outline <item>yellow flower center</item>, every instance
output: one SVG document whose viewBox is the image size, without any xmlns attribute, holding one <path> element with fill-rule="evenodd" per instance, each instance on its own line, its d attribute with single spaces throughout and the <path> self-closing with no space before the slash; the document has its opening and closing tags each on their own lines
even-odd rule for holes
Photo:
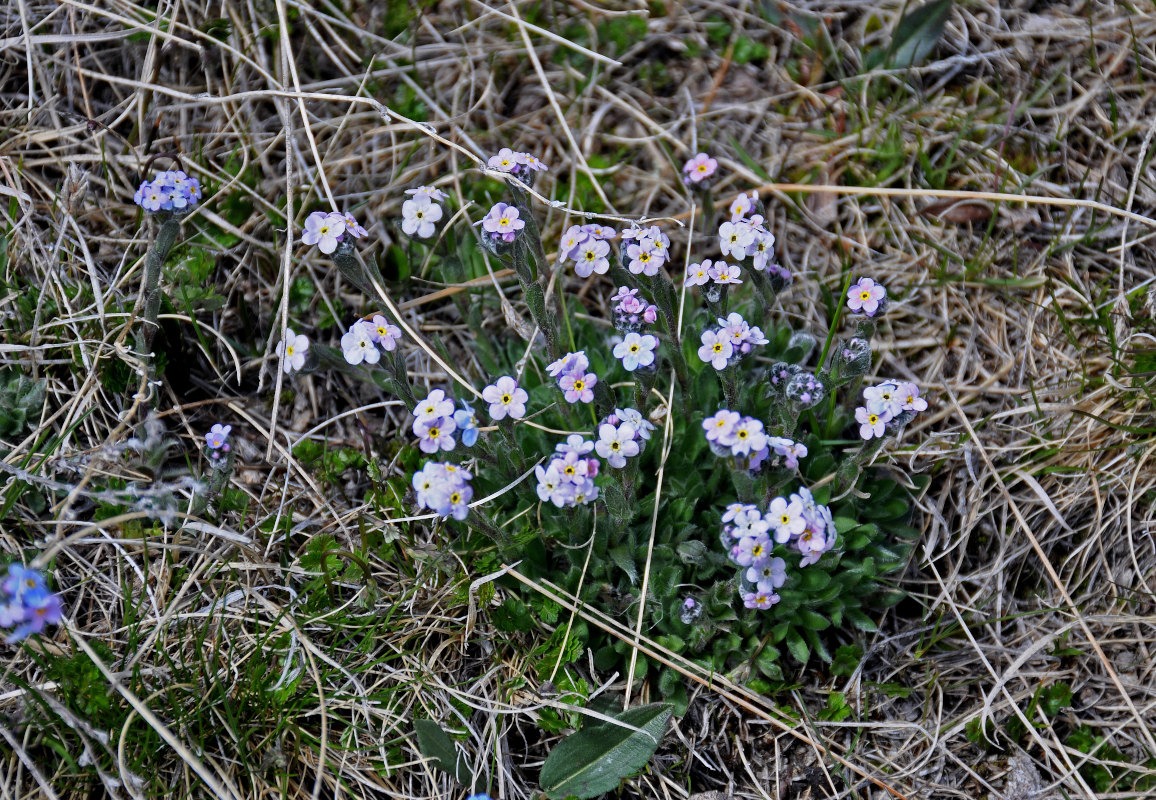
<svg viewBox="0 0 1156 800">
<path fill-rule="evenodd" d="M 286 350 L 286 354 L 291 357 L 294 353 L 295 349 L 293 345 L 287 345 Z"/>
<path fill-rule="evenodd" d="M 510 223 L 510 219 L 504 217 L 499 219 L 499 225 L 505 227 L 503 226 L 508 226 Z"/>
<path fill-rule="evenodd" d="M 509 404 L 512 399 L 511 395 L 507 394 L 503 394 L 500 401 L 504 404 Z"/>
<path fill-rule="evenodd" d="M 429 430 L 429 437 L 432 439 L 436 439 L 439 435 L 439 429 L 436 427 L 431 427 Z"/>
<path fill-rule="evenodd" d="M 867 291 L 863 291 L 860 295 L 861 300 L 867 301 L 871 299 L 871 294 Z"/>
<path fill-rule="evenodd" d="M 713 346 L 713 352 L 717 353 L 721 352 L 722 348 L 722 346 L 720 342 L 716 342 Z"/>
<path fill-rule="evenodd" d="M 635 353 L 639 351 L 640 348 L 638 344 L 631 344 L 629 349 L 631 353 Z"/>
<path fill-rule="evenodd" d="M 578 379 L 574 381 L 573 386 L 574 390 L 578 391 L 582 391 L 584 389 L 585 385 L 583 380 Z"/>
</svg>

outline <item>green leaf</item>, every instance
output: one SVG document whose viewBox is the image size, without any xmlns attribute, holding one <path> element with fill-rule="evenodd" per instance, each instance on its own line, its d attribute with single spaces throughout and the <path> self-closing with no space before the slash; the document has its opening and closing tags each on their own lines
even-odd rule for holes
<svg viewBox="0 0 1156 800">
<path fill-rule="evenodd" d="M 922 63 L 931 52 L 943 33 L 947 19 L 952 9 L 952 0 L 933 0 L 906 14 L 897 25 L 892 41 L 888 49 L 887 66 L 891 68 L 908 68 Z"/>
<path fill-rule="evenodd" d="M 465 762 L 465 758 L 458 750 L 454 742 L 444 730 L 432 720 L 423 719 L 415 721 L 414 725 L 417 736 L 417 749 L 422 756 L 431 759 L 431 763 L 456 779 L 459 783 L 468 788 L 473 785 L 473 776 Z"/>
<path fill-rule="evenodd" d="M 877 628 L 876 624 L 868 617 L 858 610 L 847 608 L 845 612 L 846 619 L 857 628 L 866 632 L 875 632 Z"/>
<path fill-rule="evenodd" d="M 672 711 L 670 703 L 657 703 L 634 708 L 617 715 L 616 719 L 623 724 L 601 723 L 586 728 L 562 741 L 549 754 L 541 770 L 540 785 L 551 800 L 573 796 L 585 800 L 613 790 L 625 779 L 643 768 L 657 749 Z"/>
<path fill-rule="evenodd" d="M 631 548 L 627 545 L 621 545 L 610 550 L 608 554 L 613 562 L 626 573 L 632 585 L 636 584 L 638 579 L 638 572 L 632 555 Z"/>
<path fill-rule="evenodd" d="M 793 628 L 787 630 L 785 641 L 788 649 L 792 656 L 801 664 L 806 664 L 810 657 L 810 651 L 808 646 L 798 631 Z"/>
</svg>

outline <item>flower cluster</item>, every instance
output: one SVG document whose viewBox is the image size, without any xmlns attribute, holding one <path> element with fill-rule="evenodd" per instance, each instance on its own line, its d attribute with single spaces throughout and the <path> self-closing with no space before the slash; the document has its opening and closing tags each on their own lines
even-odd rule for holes
<svg viewBox="0 0 1156 800">
<path fill-rule="evenodd" d="M 594 443 L 577 434 L 571 434 L 566 441 L 555 446 L 557 453 L 545 467 L 539 465 L 534 469 L 538 480 L 537 493 L 542 502 L 550 502 L 560 508 L 590 503 L 598 499 L 598 489 L 593 482 L 599 471 L 601 461 L 588 455 L 595 447 Z"/>
<path fill-rule="evenodd" d="M 722 261 L 713 261 L 708 259 L 698 263 L 689 265 L 685 282 L 687 286 L 702 286 L 710 283 L 714 285 L 740 284 L 744 281 L 740 278 L 741 270 L 737 265 L 729 265 Z"/>
<path fill-rule="evenodd" d="M 341 339 L 341 347 L 346 361 L 352 365 L 365 364 L 376 364 L 382 355 L 377 346 L 388 352 L 396 350 L 401 336 L 400 329 L 388 321 L 384 316 L 377 314 L 370 320 L 360 319 L 354 322 Z"/>
<path fill-rule="evenodd" d="M 182 170 L 159 171 L 152 181 L 143 181 L 134 195 L 134 202 L 148 212 L 170 211 L 184 211 L 197 203 L 202 197 L 201 187 L 197 179 L 189 176 Z"/>
<path fill-rule="evenodd" d="M 706 418 L 702 424 L 706 438 L 713 452 L 720 456 L 730 456 L 740 461 L 745 459 L 747 468 L 756 471 L 773 455 L 788 469 L 797 469 L 800 458 L 808 456 L 808 450 L 805 444 L 783 437 L 767 435 L 763 422 L 748 416 L 743 416 L 728 409 L 720 409 L 716 414 Z"/>
<path fill-rule="evenodd" d="M 718 161 L 704 152 L 700 152 L 686 162 L 682 169 L 684 182 L 688 185 L 696 185 L 708 180 L 714 175 L 718 167 Z"/>
<path fill-rule="evenodd" d="M 725 318 L 717 318 L 718 328 L 705 330 L 700 338 L 701 344 L 697 354 L 702 361 L 711 364 L 717 371 L 726 368 L 728 364 L 738 360 L 750 353 L 754 346 L 767 344 L 768 340 L 758 326 L 750 326 L 738 312 L 732 312 Z"/>
<path fill-rule="evenodd" d="M 307 352 L 310 344 L 308 338 L 302 334 L 297 334 L 290 328 L 286 328 L 282 340 L 277 344 L 275 352 L 278 357 L 283 359 L 283 371 L 287 374 L 300 370 L 305 366 Z"/>
<path fill-rule="evenodd" d="M 488 159 L 487 165 L 491 168 L 514 175 L 527 175 L 533 172 L 549 170 L 547 166 L 535 157 L 527 153 L 513 151 L 509 148 L 501 148 L 498 153 Z"/>
<path fill-rule="evenodd" d="M 594 443 L 595 452 L 614 468 L 620 469 L 626 466 L 627 459 L 637 456 L 641 451 L 643 443 L 650 438 L 654 425 L 644 418 L 638 410 L 632 409 L 616 409 L 598 428 L 598 440 Z"/>
<path fill-rule="evenodd" d="M 610 240 L 616 235 L 615 229 L 595 223 L 571 226 L 564 232 L 559 249 L 560 258 L 574 261 L 576 274 L 580 277 L 589 277 L 592 273 L 604 274 L 609 270 Z"/>
<path fill-rule="evenodd" d="M 463 402 L 462 408 L 457 409 L 452 399 L 447 398 L 444 391 L 440 389 L 433 389 L 427 397 L 415 407 L 412 413 L 415 419 L 412 425 L 412 430 L 419 440 L 419 448 L 424 452 L 432 454 L 442 450 L 449 451 L 454 449 L 456 442 L 454 437 L 456 433 L 462 444 L 467 447 L 473 446 L 478 437 L 478 425 L 475 413 L 471 406 Z"/>
<path fill-rule="evenodd" d="M 33 633 L 40 633 L 47 624 L 57 624 L 62 616 L 61 600 L 46 587 L 43 576 L 36 570 L 27 568 L 15 562 L 8 565 L 8 574 L 0 583 L 0 628 L 16 627 L 5 641 L 12 643 L 21 640 Z"/>
<path fill-rule="evenodd" d="M 212 426 L 209 433 L 205 434 L 206 444 L 207 448 L 213 451 L 229 452 L 230 448 L 227 439 L 231 432 L 232 426 L 218 423 Z"/>
<path fill-rule="evenodd" d="M 864 314 L 869 317 L 873 317 L 887 306 L 887 293 L 885 287 L 877 283 L 872 278 L 861 277 L 858 282 L 850 287 L 847 294 L 847 306 L 853 312 Z"/>
<path fill-rule="evenodd" d="M 447 194 L 431 186 L 421 186 L 415 189 L 405 190 L 412 197 L 402 203 L 402 230 L 407 235 L 422 238 L 430 238 L 436 230 L 436 223 L 442 219 L 443 213 L 441 202 L 448 198 Z"/>
<path fill-rule="evenodd" d="M 314 211 L 306 219 L 301 239 L 305 245 L 317 245 L 323 254 L 332 254 L 340 243 L 347 237 L 358 239 L 367 235 L 367 231 L 348 213 Z"/>
<path fill-rule="evenodd" d="M 658 309 L 655 305 L 646 303 L 643 299 L 638 297 L 638 289 L 634 289 L 622 285 L 611 298 L 611 302 L 615 303 L 613 310 L 615 317 L 615 327 L 624 332 L 639 330 L 645 325 L 653 324 L 657 320 Z"/>
<path fill-rule="evenodd" d="M 499 421 L 507 417 L 511 419 L 519 419 L 525 416 L 526 410 L 525 404 L 528 399 L 528 393 L 517 385 L 516 381 L 511 376 L 502 376 L 494 383 L 484 388 L 482 392 L 482 399 L 489 404 L 488 414 L 494 421 Z"/>
<path fill-rule="evenodd" d="M 764 514 L 755 505 L 735 503 L 728 506 L 723 516 L 722 540 L 730 561 L 740 568 L 740 589 L 746 608 L 766 609 L 780 601 L 776 592 L 787 580 L 785 559 L 773 555 L 774 546 L 783 546 L 801 554 L 800 567 L 813 564 L 834 547 L 837 534 L 830 510 L 827 506 L 817 503 L 807 488 L 801 488 L 787 497 L 774 497 Z"/>
<path fill-rule="evenodd" d="M 427 462 L 422 469 L 414 474 L 412 481 L 419 507 L 428 508 L 441 517 L 451 516 L 458 520 L 463 520 L 468 516 L 469 510 L 468 504 L 473 496 L 473 489 L 468 481 L 472 479 L 472 474 L 460 466 L 447 462 Z"/>
<path fill-rule="evenodd" d="M 918 386 L 911 382 L 892 382 L 888 381 L 863 389 L 864 405 L 856 408 L 855 418 L 860 427 L 859 432 L 862 439 L 883 438 L 889 424 L 894 432 L 907 423 L 919 412 L 926 410 L 928 406 L 926 399 L 922 398 Z"/>
<path fill-rule="evenodd" d="M 635 226 L 622 232 L 623 245 L 620 257 L 622 262 L 632 274 L 654 277 L 665 264 L 670 252 L 670 238 L 656 226 L 644 228 Z"/>
</svg>

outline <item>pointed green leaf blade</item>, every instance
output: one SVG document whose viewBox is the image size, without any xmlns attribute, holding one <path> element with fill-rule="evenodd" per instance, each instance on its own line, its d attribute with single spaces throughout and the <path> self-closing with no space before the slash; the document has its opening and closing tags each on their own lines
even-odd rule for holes
<svg viewBox="0 0 1156 800">
<path fill-rule="evenodd" d="M 436 723 L 428 719 L 421 719 L 414 722 L 414 726 L 417 736 L 417 749 L 422 756 L 431 759 L 431 763 L 453 777 L 467 789 L 473 786 L 473 776 L 462 755 L 449 735 Z"/>
<path fill-rule="evenodd" d="M 889 50 L 887 66 L 893 68 L 906 68 L 918 65 L 930 54 L 943 32 L 952 8 L 952 0 L 933 0 L 906 14 L 898 23 Z"/>
<path fill-rule="evenodd" d="M 540 778 L 541 787 L 551 800 L 555 800 L 573 795 L 583 800 L 614 790 L 623 779 L 637 772 L 646 764 L 657 749 L 672 711 L 670 703 L 655 703 L 631 709 L 615 716 L 617 720 L 631 727 L 609 723 L 601 723 L 588 727 L 565 739 L 554 748 L 545 761 Z"/>
</svg>

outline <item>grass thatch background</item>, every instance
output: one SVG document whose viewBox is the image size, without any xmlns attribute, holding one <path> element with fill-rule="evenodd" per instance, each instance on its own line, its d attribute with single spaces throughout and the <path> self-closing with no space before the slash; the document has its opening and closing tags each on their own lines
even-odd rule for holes
<svg viewBox="0 0 1156 800">
<path fill-rule="evenodd" d="M 352 548 L 374 515 L 360 504 L 362 472 L 323 482 L 288 456 L 303 433 L 378 455 L 405 422 L 388 398 L 324 373 L 282 384 L 262 354 L 279 333 L 281 290 L 301 280 L 318 319 L 359 302 L 319 256 L 288 243 L 277 209 L 291 208 L 295 242 L 310 205 L 331 198 L 363 219 L 381 246 L 395 239 L 403 187 L 452 173 L 454 191 L 479 178 L 448 144 L 482 157 L 505 145 L 535 153 L 586 202 L 625 216 L 686 214 L 677 165 L 699 148 L 723 158 L 719 196 L 776 182 L 890 187 L 887 195 L 765 191 L 782 262 L 801 275 L 785 308 L 799 314 L 849 266 L 897 290 L 878 373 L 918 380 L 935 402 L 891 457 L 897 467 L 933 474 L 919 522 L 925 534 L 906 579 L 913 598 L 886 615 L 856 674 L 836 679 L 819 667 L 773 703 L 809 720 L 799 741 L 714 689 L 701 688 L 649 770 L 625 795 L 675 798 L 715 790 L 738 797 L 826 797 L 834 786 L 859 798 L 888 795 L 817 752 L 830 747 L 857 769 L 909 798 L 1141 796 L 1152 783 L 1156 717 L 1153 358 L 1153 220 L 1108 213 L 1106 206 L 1155 217 L 1156 15 L 1116 3 L 959 3 L 925 65 L 861 76 L 865 54 L 889 43 L 903 4 L 703 2 L 620 3 L 368 3 L 255 0 L 238 3 L 13 0 L 0 9 L 0 185 L 4 242 L 0 363 L 49 380 L 44 414 L 3 460 L 73 486 L 106 486 L 110 475 L 131 479 L 122 450 L 143 412 L 100 378 L 136 368 L 129 323 L 149 231 L 130 201 L 149 155 L 174 150 L 214 195 L 185 228 L 212 227 L 233 237 L 208 255 L 220 308 L 170 322 L 187 349 L 160 393 L 161 422 L 189 453 L 212 421 L 231 421 L 240 441 L 235 485 L 251 498 L 224 536 L 207 528 L 160 531 L 141 518 L 92 525 L 93 502 L 80 490 L 42 509 L 23 495 L 0 521 L 0 551 L 16 557 L 73 534 L 53 566 L 71 620 L 32 646 L 42 657 L 0 647 L 0 797 L 201 794 L 205 774 L 237 796 L 456 797 L 463 793 L 415 754 L 410 720 L 428 715 L 470 735 L 466 747 L 501 798 L 528 797 L 549 744 L 533 720 L 551 693 L 524 679 L 531 641 L 506 639 L 465 603 L 471 565 L 448 562 L 420 528 L 407 532 L 403 558 L 371 562 L 378 595 L 327 615 L 302 611 L 286 588 L 306 537 L 326 533 Z M 78 639 L 97 645 L 109 672 L 53 674 L 49 665 L 77 653 Z M 1035 195 L 1056 202 L 939 204 L 941 189 Z M 437 304 L 412 303 L 413 323 L 467 336 Z M 1071 687 L 1073 704 L 1051 716 L 1033 696 L 1060 683 Z M 815 719 L 839 691 L 854 713 L 840 724 Z M 415 350 L 409 364 L 420 380 L 436 380 L 436 367 Z M 441 288 L 415 278 L 402 300 L 414 301 Z M 1082 753 L 1076 730 L 1105 739 L 1099 751 Z M 543 229 L 556 235 L 564 212 L 543 209 Z M 1012 720 L 1020 720 L 1022 749 L 1005 745 Z M 973 743 L 984 724 L 1002 749 Z M 618 62 L 590 61 L 578 48 L 589 48 Z M 291 514 L 289 540 L 272 522 Z M 299 672 L 294 691 L 271 688 Z"/>
</svg>

